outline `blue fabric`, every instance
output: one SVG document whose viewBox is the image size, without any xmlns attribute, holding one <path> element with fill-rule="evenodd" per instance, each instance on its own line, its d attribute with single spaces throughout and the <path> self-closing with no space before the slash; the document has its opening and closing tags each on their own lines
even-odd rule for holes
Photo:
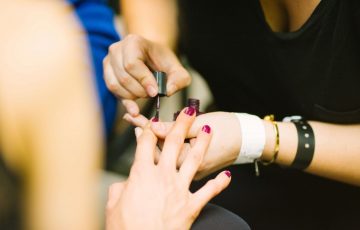
<svg viewBox="0 0 360 230">
<path fill-rule="evenodd" d="M 103 69 L 102 62 L 108 51 L 108 48 L 111 44 L 120 40 L 119 36 L 115 29 L 114 20 L 114 15 L 111 9 L 107 5 L 105 0 L 67 0 L 73 6 L 80 21 L 87 34 L 87 38 L 89 43 L 95 75 L 94 74 L 99 99 L 102 107 L 104 124 L 107 135 L 111 132 L 116 115 L 117 99 L 108 91 L 103 78 Z"/>
</svg>

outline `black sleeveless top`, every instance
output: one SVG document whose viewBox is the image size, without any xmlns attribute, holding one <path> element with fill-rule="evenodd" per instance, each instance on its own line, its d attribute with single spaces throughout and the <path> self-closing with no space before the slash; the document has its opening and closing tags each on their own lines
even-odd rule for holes
<svg viewBox="0 0 360 230">
<path fill-rule="evenodd" d="M 259 0 L 180 0 L 180 4 L 181 38 L 180 50 L 187 56 L 190 63 L 207 81 L 213 93 L 218 110 L 252 113 L 261 116 L 273 113 L 277 119 L 290 115 L 301 115 L 310 120 L 347 124 L 360 123 L 360 0 L 322 0 L 306 23 L 297 32 L 285 33 L 274 33 L 266 22 Z M 352 186 L 318 177 L 294 170 L 283 169 L 275 165 L 261 168 L 261 177 L 255 177 L 253 165 L 231 166 L 233 178 L 230 188 L 216 198 L 215 202 L 233 211 L 244 218 L 253 229 L 360 229 L 358 218 L 360 211 L 360 189 Z"/>
</svg>

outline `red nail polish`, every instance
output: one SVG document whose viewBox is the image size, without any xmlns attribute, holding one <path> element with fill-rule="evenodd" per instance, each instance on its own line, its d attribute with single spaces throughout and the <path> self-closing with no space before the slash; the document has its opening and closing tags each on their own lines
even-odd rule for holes
<svg viewBox="0 0 360 230">
<path fill-rule="evenodd" d="M 205 125 L 202 127 L 202 131 L 208 133 L 212 132 L 211 131 L 211 127 L 207 125 Z"/>
<path fill-rule="evenodd" d="M 150 120 L 153 122 L 158 122 L 160 120 L 156 117 L 154 117 Z"/>
<path fill-rule="evenodd" d="M 231 176 L 231 172 L 227 170 L 226 172 L 225 170 L 225 174 L 230 178 Z"/>
<path fill-rule="evenodd" d="M 190 116 L 192 116 L 196 111 L 196 109 L 192 107 L 186 107 L 188 108 L 184 111 L 185 113 L 186 114 Z"/>
</svg>

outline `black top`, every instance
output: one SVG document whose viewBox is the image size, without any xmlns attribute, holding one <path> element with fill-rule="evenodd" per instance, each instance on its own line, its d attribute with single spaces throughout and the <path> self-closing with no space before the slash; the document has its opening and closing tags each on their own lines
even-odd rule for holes
<svg viewBox="0 0 360 230">
<path fill-rule="evenodd" d="M 185 23 L 181 32 L 182 40 L 182 49 L 188 56 L 192 65 L 206 78 L 215 98 L 217 105 L 220 110 L 247 112 L 262 116 L 271 113 L 276 114 L 278 119 L 287 115 L 301 114 L 308 119 L 339 123 L 360 123 L 360 2 L 356 0 L 323 0 L 305 24 L 298 31 L 290 33 L 276 33 L 272 32 L 266 21 L 258 0 L 225 0 L 221 1 L 211 0 L 183 0 L 179 2 L 183 8 L 181 18 Z"/>
<path fill-rule="evenodd" d="M 204 76 L 212 90 L 218 110 L 253 113 L 261 117 L 272 112 L 278 120 L 287 115 L 301 115 L 308 119 L 334 123 L 360 123 L 360 0 L 322 0 L 306 23 L 297 32 L 285 33 L 274 33 L 266 22 L 259 0 L 179 0 L 181 15 L 181 51 L 186 54 L 191 65 Z M 230 186 L 215 202 L 228 208 L 241 216 L 255 229 L 360 229 L 358 218 L 360 211 L 360 189 L 355 187 L 310 175 L 296 170 L 282 169 L 278 166 L 261 167 L 261 177 L 255 178 L 254 165 L 242 165 L 232 167 L 233 180 Z"/>
</svg>

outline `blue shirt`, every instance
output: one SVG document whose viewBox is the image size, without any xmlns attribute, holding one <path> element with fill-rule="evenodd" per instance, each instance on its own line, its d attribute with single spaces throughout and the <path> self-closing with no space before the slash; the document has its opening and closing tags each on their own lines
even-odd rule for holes
<svg viewBox="0 0 360 230">
<path fill-rule="evenodd" d="M 78 18 L 86 32 L 94 71 L 94 76 L 99 100 L 102 109 L 104 126 L 107 134 L 111 132 L 116 115 L 117 107 L 117 100 L 113 94 L 107 89 L 103 76 L 103 69 L 102 62 L 108 51 L 108 47 L 121 39 L 115 29 L 113 11 L 108 6 L 105 0 L 67 0 L 74 8 L 78 17 Z"/>
</svg>

